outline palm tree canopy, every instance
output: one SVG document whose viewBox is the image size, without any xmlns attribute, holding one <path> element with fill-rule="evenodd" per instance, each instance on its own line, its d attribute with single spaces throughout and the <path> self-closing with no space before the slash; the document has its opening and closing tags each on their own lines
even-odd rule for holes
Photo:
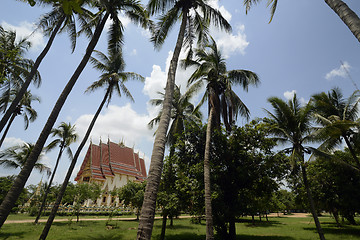
<svg viewBox="0 0 360 240">
<path fill-rule="evenodd" d="M 33 65 L 33 61 L 24 57 L 27 50 L 31 47 L 31 43 L 25 38 L 16 41 L 16 31 L 6 30 L 0 25 L 0 86 L 1 96 L 0 111 L 6 111 L 9 102 L 13 91 L 15 91 L 21 87 L 25 80 L 24 79 L 28 76 Z M 33 81 L 36 87 L 39 87 L 41 83 L 41 78 L 39 72 L 36 72 Z"/>
<path fill-rule="evenodd" d="M 150 14 L 161 14 L 159 21 L 156 25 L 151 28 L 153 35 L 151 39 L 155 46 L 155 48 L 159 48 L 164 42 L 169 32 L 182 15 L 186 13 L 187 19 L 187 26 L 185 34 L 184 44 L 191 47 L 196 37 L 199 45 L 200 45 L 208 39 L 209 31 L 209 24 L 211 23 L 218 28 L 230 32 L 232 28 L 225 18 L 223 18 L 219 10 L 212 8 L 209 4 L 210 0 L 175 0 L 171 1 L 167 0 L 150 0 L 147 7 Z"/>
<path fill-rule="evenodd" d="M 268 8 L 270 5 L 271 12 L 271 16 L 269 22 L 269 24 L 272 20 L 275 13 L 278 1 L 276 0 L 268 0 L 267 4 Z M 244 0 L 244 5 L 246 8 L 246 15 L 249 11 L 253 5 L 257 4 L 262 0 Z"/>
<path fill-rule="evenodd" d="M 96 69 L 102 72 L 100 79 L 96 81 L 87 88 L 85 92 L 90 92 L 95 90 L 101 87 L 106 86 L 106 91 L 110 93 L 107 100 L 109 105 L 114 91 L 116 93 L 117 93 L 120 98 L 122 96 L 121 92 L 132 101 L 134 100 L 130 92 L 124 84 L 129 80 L 138 80 L 142 82 L 144 81 L 144 77 L 139 74 L 132 72 L 124 72 L 125 67 L 125 63 L 121 51 L 115 52 L 110 51 L 108 56 L 98 51 L 94 51 L 98 58 L 93 57 L 92 56 L 90 60 L 94 67 Z"/>
<path fill-rule="evenodd" d="M 206 82 L 207 90 L 202 99 L 197 107 L 198 108 L 208 99 L 209 109 L 214 106 L 215 114 L 214 126 L 219 127 L 220 125 L 220 116 L 221 116 L 227 129 L 230 130 L 232 125 L 237 118 L 239 114 L 248 119 L 250 112 L 246 106 L 236 93 L 232 89 L 233 85 L 238 85 L 247 91 L 249 85 L 253 85 L 257 86 L 260 82 L 259 77 L 254 72 L 247 70 L 235 70 L 227 71 L 225 59 L 222 56 L 220 51 L 217 47 L 215 40 L 211 38 L 211 42 L 205 45 L 205 48 L 200 48 L 195 50 L 195 60 L 187 59 L 183 61 L 183 67 L 194 66 L 197 68 L 189 78 L 188 83 L 194 91 L 199 90 Z"/>
<path fill-rule="evenodd" d="M 314 147 L 304 146 L 304 144 L 315 142 L 312 132 L 312 121 L 311 123 L 313 108 L 310 102 L 303 106 L 301 105 L 295 93 L 293 98 L 286 102 L 279 98 L 275 97 L 268 98 L 268 102 L 273 106 L 273 112 L 266 110 L 270 118 L 265 118 L 263 121 L 270 125 L 269 132 L 275 136 L 274 139 L 283 144 L 290 143 L 290 147 L 283 150 L 284 151 L 291 154 L 291 158 L 293 165 L 298 161 L 303 164 L 304 158 L 304 153 L 310 153 L 316 151 Z"/>
<path fill-rule="evenodd" d="M 2 165 L 7 168 L 15 168 L 13 169 L 19 168 L 21 169 L 24 165 L 34 146 L 34 144 L 28 143 L 24 143 L 24 144 L 8 148 L 0 152 L 0 165 Z M 38 159 L 35 165 L 35 168 L 41 173 L 45 171 L 49 177 L 50 173 L 51 175 L 51 169 L 45 165 L 39 162 L 42 156 L 42 154 L 41 154 Z"/>
<path fill-rule="evenodd" d="M 51 132 L 51 136 L 56 137 L 46 148 L 46 152 L 47 151 L 51 150 L 57 146 L 61 147 L 60 148 L 60 152 L 66 149 L 68 155 L 69 155 L 70 159 L 72 159 L 72 153 L 70 147 L 71 144 L 76 142 L 78 138 L 78 136 L 75 131 L 75 125 L 71 125 L 71 123 L 69 123 L 61 122 L 59 126 L 57 128 L 53 128 Z"/>
<path fill-rule="evenodd" d="M 317 129 L 316 134 L 319 139 L 324 141 L 321 147 L 328 150 L 332 150 L 341 143 L 341 138 L 347 138 L 345 141 L 350 137 L 354 138 L 357 133 L 357 129 L 359 126 L 358 120 L 359 108 L 358 110 L 360 100 L 359 95 L 359 91 L 354 91 L 349 98 L 345 99 L 340 89 L 338 88 L 334 88 L 327 93 L 323 92 L 312 96 L 312 103 L 315 109 L 314 117 L 316 121 L 321 126 L 316 128 Z"/>
</svg>

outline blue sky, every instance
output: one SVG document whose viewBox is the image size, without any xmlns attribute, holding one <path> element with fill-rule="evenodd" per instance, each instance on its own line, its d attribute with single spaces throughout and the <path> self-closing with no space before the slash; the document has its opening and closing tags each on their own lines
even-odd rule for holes
<svg viewBox="0 0 360 240">
<path fill-rule="evenodd" d="M 267 99 L 271 96 L 287 98 L 295 92 L 304 102 L 308 101 L 311 95 L 337 87 L 341 88 L 345 96 L 349 96 L 355 89 L 352 80 L 360 87 L 360 44 L 341 20 L 322 0 L 280 0 L 273 20 L 269 25 L 270 13 L 265 1 L 253 7 L 247 16 L 241 0 L 214 0 L 210 3 L 220 10 L 232 25 L 234 31 L 230 34 L 216 31 L 211 32 L 227 60 L 228 69 L 245 69 L 253 71 L 259 75 L 261 84 L 256 88 L 251 87 L 247 93 L 240 89 L 235 89 L 251 111 L 251 118 L 266 116 L 263 108 L 270 109 Z M 167 69 L 175 43 L 178 27 L 174 28 L 160 51 L 155 50 L 149 39 L 149 33 L 130 23 L 127 18 L 122 18 L 125 27 L 124 57 L 127 65 L 126 70 L 138 73 L 146 78 L 145 83 L 131 82 L 127 84 L 135 100 L 135 104 L 126 99 L 114 96 L 108 108 L 104 110 L 99 118 L 91 136 L 93 143 L 98 144 L 101 136 L 102 141 L 107 141 L 108 137 L 114 142 L 124 141 L 127 146 L 132 147 L 144 157 L 148 169 L 153 145 L 153 131 L 148 130 L 147 123 L 156 115 L 158 110 L 148 104 L 149 99 L 158 97 L 156 92 L 161 91 L 165 85 Z M 38 89 L 31 88 L 32 92 L 40 97 L 42 101 L 34 106 L 39 115 L 38 119 L 24 132 L 23 121 L 20 117 L 15 120 L 2 149 L 24 141 L 35 143 L 60 93 L 72 74 L 84 53 L 87 43 L 87 38 L 79 37 L 76 51 L 71 55 L 70 42 L 65 32 L 56 38 L 52 47 L 39 68 L 42 78 L 42 86 Z M 90 94 L 84 94 L 85 89 L 94 81 L 98 79 L 99 74 L 88 64 L 75 86 L 59 116 L 55 127 L 62 121 L 74 123 L 81 139 L 104 94 L 104 90 L 100 89 Z M 31 33 L 39 17 L 50 9 L 38 7 L 31 7 L 26 4 L 12 0 L 3 0 L 0 12 L 0 24 L 7 29 L 16 29 L 19 35 L 25 36 Z M 47 40 L 37 31 L 31 39 L 33 46 L 26 57 L 35 59 L 42 49 Z M 179 68 L 176 81 L 185 90 L 186 82 L 191 73 L 191 69 L 185 71 Z M 68 167 L 69 160 L 63 157 L 61 166 L 54 180 L 61 183 Z M 54 166 L 57 152 L 54 150 L 43 157 L 43 162 L 52 167 Z M 360 16 L 360 0 L 344 0 L 356 13 Z M 28 184 L 36 184 L 43 177 L 34 170 L 29 179 Z M 106 33 L 104 32 L 96 50 L 106 51 Z M 6 169 L 0 168 L 0 176 L 19 173 Z M 83 151 L 74 173 L 76 175 L 84 156 L 87 146 Z M 238 119 L 238 126 L 247 122 L 243 119 Z M 71 147 L 76 152 L 77 143 Z M 194 103 L 200 98 L 196 96 Z"/>
</svg>

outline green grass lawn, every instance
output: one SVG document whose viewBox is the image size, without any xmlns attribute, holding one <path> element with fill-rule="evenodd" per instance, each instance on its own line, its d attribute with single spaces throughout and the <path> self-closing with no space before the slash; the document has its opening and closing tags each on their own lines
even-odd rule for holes
<svg viewBox="0 0 360 240">
<path fill-rule="evenodd" d="M 305 240 L 314 239 L 319 239 L 312 218 L 285 218 L 271 217 L 268 222 L 260 222 L 258 220 L 254 226 L 248 217 L 243 219 L 237 224 L 237 239 L 272 240 L 286 240 L 301 239 Z M 111 221 L 112 228 L 106 227 L 106 221 L 85 221 L 77 223 L 74 221 L 60 222 L 54 223 L 51 229 L 47 239 L 62 240 L 60 239 L 84 240 L 82 239 L 99 240 L 106 239 L 110 240 L 114 239 L 123 240 L 132 240 L 136 238 L 137 226 L 137 221 Z M 166 240 L 196 240 L 205 239 L 205 224 L 191 224 L 189 219 L 178 219 L 174 221 L 174 227 L 167 229 L 166 236 Z M 31 223 L 18 223 L 16 224 L 4 224 L 0 232 L 0 239 L 32 239 L 38 239 L 45 223 L 34 225 Z M 328 217 L 322 217 L 320 218 L 325 234 L 327 240 L 360 239 L 360 226 L 352 226 L 346 225 L 340 228 L 336 227 L 334 220 Z M 152 239 L 158 239 L 161 227 L 161 220 L 156 220 L 155 222 Z"/>
</svg>

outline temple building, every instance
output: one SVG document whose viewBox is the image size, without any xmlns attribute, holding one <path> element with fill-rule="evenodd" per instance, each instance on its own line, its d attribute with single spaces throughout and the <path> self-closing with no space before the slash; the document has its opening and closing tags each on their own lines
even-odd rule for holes
<svg viewBox="0 0 360 240">
<path fill-rule="evenodd" d="M 125 185 L 129 181 L 141 182 L 146 180 L 147 176 L 144 159 L 139 156 L 139 154 L 134 152 L 133 148 L 126 147 L 123 143 L 117 144 L 108 140 L 107 144 L 101 142 L 97 145 L 90 143 L 89 147 L 86 154 L 80 169 L 75 179 L 79 183 L 87 182 L 92 183 L 92 182 L 99 183 L 103 192 L 102 196 L 95 202 L 88 200 L 86 203 L 87 206 L 116 206 L 119 204 L 117 196 L 111 196 L 111 192 L 116 188 L 120 188 Z"/>
</svg>

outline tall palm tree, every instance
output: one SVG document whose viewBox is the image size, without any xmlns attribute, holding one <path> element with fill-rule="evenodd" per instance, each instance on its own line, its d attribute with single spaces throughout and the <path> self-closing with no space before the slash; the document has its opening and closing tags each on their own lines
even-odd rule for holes
<svg viewBox="0 0 360 240">
<path fill-rule="evenodd" d="M 26 51 L 31 47 L 31 43 L 25 38 L 16 41 L 16 31 L 6 30 L 0 25 L 0 84 L 1 92 L 0 107 L 0 111 L 4 112 L 6 111 L 11 98 L 12 102 L 14 100 L 13 93 L 13 89 L 20 89 L 34 64 L 32 60 L 25 58 Z M 41 79 L 39 72 L 36 72 L 34 79 L 34 83 L 36 87 L 40 87 Z"/>
<path fill-rule="evenodd" d="M 177 136 L 183 133 L 185 121 L 194 123 L 201 122 L 202 115 L 200 111 L 196 110 L 194 106 L 190 101 L 194 93 L 191 88 L 183 94 L 181 94 L 180 87 L 175 85 L 173 101 L 172 100 L 171 118 L 172 122 L 168 131 L 166 139 L 166 144 L 170 147 L 170 151 L 168 160 L 168 164 L 169 168 L 165 175 L 166 182 L 163 185 L 169 195 L 168 191 L 172 188 L 171 184 L 174 184 L 172 180 L 174 175 L 172 166 L 173 168 L 172 158 L 175 152 L 175 144 L 177 140 Z M 167 214 L 163 212 L 163 219 L 160 240 L 163 240 L 165 237 Z M 152 129 L 154 125 L 159 123 L 162 112 L 160 111 L 158 115 L 153 119 L 149 122 L 148 126 Z M 164 103 L 164 98 L 156 99 L 149 100 L 151 104 L 156 106 L 160 106 Z M 163 97 L 164 97 L 165 93 L 158 93 Z"/>
<path fill-rule="evenodd" d="M 40 102 L 40 98 L 31 94 L 30 90 L 28 90 L 23 96 L 17 107 L 15 113 L 14 111 L 9 121 L 1 139 L 0 140 L 0 147 L 1 147 L 10 128 L 10 127 L 16 116 L 21 115 L 23 116 L 25 125 L 25 131 L 28 127 L 30 121 L 31 122 L 35 121 L 37 117 L 37 113 L 35 109 L 33 109 L 31 105 L 33 101 L 35 101 Z M 11 95 L 14 97 L 16 96 L 17 92 L 16 90 L 13 90 Z"/>
<path fill-rule="evenodd" d="M 213 227 L 211 201 L 210 165 L 210 156 L 211 134 L 214 128 L 220 129 L 220 119 L 222 118 L 228 131 L 231 131 L 231 126 L 239 113 L 247 118 L 249 117 L 249 110 L 234 91 L 232 90 L 232 86 L 236 85 L 240 85 L 244 90 L 248 90 L 248 85 L 259 85 L 259 77 L 254 73 L 247 70 L 235 70 L 227 71 L 225 59 L 222 56 L 213 38 L 204 48 L 195 49 L 195 60 L 184 60 L 185 67 L 194 66 L 197 68 L 188 80 L 188 85 L 192 84 L 191 88 L 200 89 L 206 82 L 206 91 L 200 102 L 198 107 L 202 105 L 207 99 L 208 103 L 208 123 L 206 133 L 206 137 L 204 159 L 204 174 L 205 196 L 205 211 L 207 231 L 213 235 Z M 207 239 L 211 239 L 214 237 L 207 235 Z"/>
<path fill-rule="evenodd" d="M 156 48 L 159 48 L 165 40 L 171 28 L 175 25 L 177 21 L 181 19 L 181 23 L 173 55 L 169 67 L 162 112 L 159 122 L 159 126 L 155 137 L 151 159 L 151 163 L 145 193 L 144 200 L 141 212 L 138 230 L 137 239 L 150 239 L 152 232 L 156 206 L 156 202 L 157 194 L 161 177 L 163 162 L 167 132 L 171 116 L 171 111 L 175 80 L 175 76 L 181 49 L 184 44 L 191 49 L 195 37 L 198 37 L 198 44 L 207 38 L 209 24 L 212 23 L 219 28 L 230 32 L 231 28 L 228 22 L 224 19 L 219 11 L 214 9 L 208 5 L 209 0 L 150 0 L 148 4 L 148 9 L 151 15 L 161 13 L 159 21 L 152 29 L 153 35 L 152 40 Z"/>
<path fill-rule="evenodd" d="M 58 128 L 54 128 L 51 132 L 53 137 L 58 137 L 50 143 L 46 148 L 48 149 L 46 150 L 50 150 L 58 146 L 59 146 L 59 152 L 57 157 L 55 166 L 48 184 L 47 185 L 39 211 L 34 223 L 38 223 L 38 221 L 40 218 L 41 214 L 46 202 L 47 196 L 50 191 L 51 186 L 56 172 L 58 167 L 59 162 L 64 151 L 67 151 L 69 158 L 72 159 L 72 152 L 70 146 L 73 143 L 77 141 L 78 136 L 75 132 L 75 126 L 73 126 L 69 123 L 62 122 L 59 126 Z"/>
<path fill-rule="evenodd" d="M 360 43 L 360 19 L 355 12 L 350 9 L 348 5 L 341 0 L 324 0 L 327 5 L 336 13 L 350 30 Z M 271 22 L 275 12 L 277 4 L 278 4 L 278 0 L 268 0 L 268 6 L 271 6 L 271 17 L 269 22 Z M 246 7 L 246 13 L 249 11 L 252 5 L 256 4 L 262 0 L 244 0 L 244 4 Z"/>
<path fill-rule="evenodd" d="M 359 126 L 357 121 L 359 114 L 359 90 L 355 91 L 348 99 L 344 99 L 341 90 L 338 88 L 334 88 L 327 93 L 323 92 L 312 96 L 313 104 L 316 110 L 314 114 L 316 120 L 321 126 L 317 132 L 319 139 L 325 140 L 321 147 L 332 150 L 336 146 L 337 146 L 344 140 L 355 162 L 358 169 L 360 169 L 360 163 L 354 148 L 355 147 L 351 140 L 357 133 L 353 130 Z"/>
<path fill-rule="evenodd" d="M 311 121 L 313 108 L 311 104 L 309 103 L 302 107 L 295 93 L 293 99 L 286 102 L 281 99 L 276 97 L 272 97 L 268 99 L 273 108 L 273 113 L 267 110 L 266 111 L 270 117 L 264 120 L 270 125 L 270 132 L 275 136 L 275 140 L 283 144 L 288 143 L 292 146 L 284 149 L 283 151 L 291 154 L 290 158 L 293 166 L 299 166 L 301 167 L 303 183 L 306 189 L 308 199 L 312 215 L 315 222 L 318 233 L 321 240 L 325 239 L 317 214 L 308 181 L 306 167 L 307 165 L 304 158 L 304 153 L 308 154 L 317 151 L 312 147 L 303 145 L 314 141 L 312 131 Z"/>
<path fill-rule="evenodd" d="M 63 4 L 56 1 L 48 1 L 40 0 L 38 4 L 50 5 L 52 6 L 52 10 L 41 18 L 38 25 L 49 38 L 48 42 L 42 51 L 37 58 L 34 64 L 29 68 L 29 72 L 26 76 L 25 80 L 19 89 L 16 96 L 0 121 L 0 132 L 1 132 L 11 117 L 11 116 L 16 109 L 23 96 L 26 92 L 30 83 L 38 78 L 38 68 L 44 58 L 48 52 L 57 34 L 64 31 L 68 32 L 72 43 L 72 50 L 74 51 L 76 43 L 76 26 L 74 20 L 74 15 L 80 13 L 84 15 L 89 14 L 87 10 L 81 6 L 76 5 L 68 6 L 65 10 Z M 82 1 L 83 5 L 84 5 L 89 1 L 87 0 Z"/>
<path fill-rule="evenodd" d="M 92 53 L 96 45 L 105 26 L 106 21 L 111 17 L 112 23 L 110 27 L 109 38 L 110 36 L 109 42 L 115 47 L 121 46 L 123 38 L 123 26 L 117 14 L 121 11 L 134 22 L 140 24 L 144 27 L 147 27 L 148 22 L 146 13 L 140 4 L 137 0 L 125 0 L 121 1 L 113 0 L 103 0 L 101 1 L 97 1 L 95 6 L 100 9 L 96 16 L 97 18 L 92 20 L 91 24 L 95 24 L 95 29 L 93 34 L 90 35 L 91 39 L 84 55 L 78 66 L 60 95 L 41 132 L 32 152 L 31 153 L 24 167 L 15 180 L 12 187 L 4 199 L 0 206 L 0 227 L 3 225 L 13 205 L 20 194 L 31 172 L 37 158 L 46 141 L 57 118 L 67 98 L 89 60 Z"/>
<path fill-rule="evenodd" d="M 55 203 L 53 207 L 47 222 L 39 239 L 45 239 L 50 229 L 52 223 L 55 217 L 56 213 L 66 189 L 67 185 L 76 163 L 82 149 L 87 141 L 90 134 L 103 107 L 107 101 L 109 103 L 114 92 L 121 97 L 121 92 L 133 101 L 133 97 L 124 84 L 130 79 L 143 81 L 144 79 L 141 75 L 131 72 L 124 72 L 125 66 L 121 51 L 114 51 L 114 48 L 109 47 L 109 57 L 98 51 L 95 52 L 100 60 L 92 57 L 91 61 L 95 68 L 103 73 L 98 81 L 95 82 L 87 88 L 86 92 L 94 91 L 100 87 L 106 86 L 106 92 L 86 132 L 84 137 L 77 150 L 72 160 L 66 176 L 60 189 Z"/>
<path fill-rule="evenodd" d="M 2 165 L 7 168 L 11 168 L 15 169 L 19 168 L 22 169 L 26 163 L 27 159 L 34 147 L 34 144 L 28 143 L 23 143 L 23 144 L 11 147 L 6 149 L 1 152 L 0 153 L 0 165 Z M 45 165 L 38 162 L 41 160 L 42 154 L 41 154 L 36 162 L 35 166 L 33 167 L 36 169 L 41 173 L 45 172 L 48 176 L 51 174 L 51 169 Z"/>
</svg>

